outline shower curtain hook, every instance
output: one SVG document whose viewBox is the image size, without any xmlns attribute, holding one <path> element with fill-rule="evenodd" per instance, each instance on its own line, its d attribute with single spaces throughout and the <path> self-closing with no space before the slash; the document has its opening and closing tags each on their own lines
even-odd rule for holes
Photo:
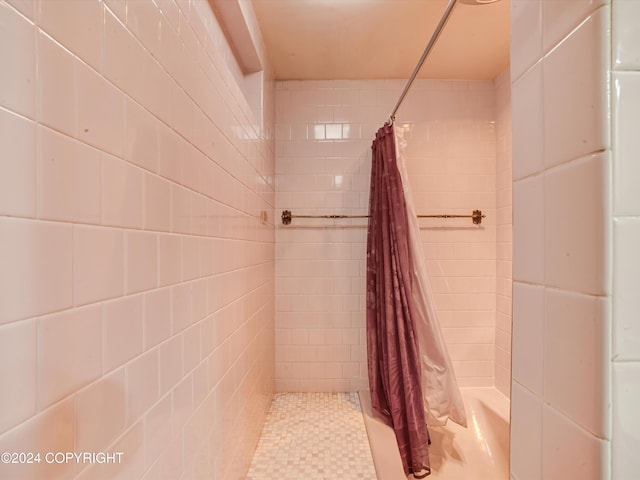
<svg viewBox="0 0 640 480">
<path fill-rule="evenodd" d="M 391 126 L 393 126 L 395 121 L 395 115 L 390 114 L 389 117 L 387 124 Z"/>
</svg>

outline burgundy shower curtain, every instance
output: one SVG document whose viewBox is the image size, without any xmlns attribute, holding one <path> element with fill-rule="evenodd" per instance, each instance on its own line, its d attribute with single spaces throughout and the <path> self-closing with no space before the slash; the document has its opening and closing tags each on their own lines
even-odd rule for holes
<svg viewBox="0 0 640 480">
<path fill-rule="evenodd" d="M 397 163 L 393 125 L 386 125 L 379 129 L 372 147 L 372 163 L 367 250 L 367 345 L 370 389 L 373 408 L 388 421 L 394 430 L 406 475 L 413 473 L 418 479 L 430 472 L 428 450 L 429 436 L 426 424 L 421 383 L 420 357 L 415 322 L 416 311 L 411 299 L 412 267 L 409 243 L 407 211 L 401 178 Z"/>
</svg>

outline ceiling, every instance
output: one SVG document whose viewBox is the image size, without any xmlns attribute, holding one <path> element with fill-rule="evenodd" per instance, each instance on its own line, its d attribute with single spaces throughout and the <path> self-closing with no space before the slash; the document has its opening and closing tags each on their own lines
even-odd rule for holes
<svg viewBox="0 0 640 480">
<path fill-rule="evenodd" d="M 448 0 L 252 0 L 271 63 L 279 80 L 304 79 L 404 79 L 410 76 L 448 4 Z M 488 80 L 497 77 L 509 64 L 509 0 L 502 0 L 496 3 L 483 5 L 469 5 L 458 2 L 438 41 L 423 66 L 418 77 L 423 78 Z"/>
</svg>

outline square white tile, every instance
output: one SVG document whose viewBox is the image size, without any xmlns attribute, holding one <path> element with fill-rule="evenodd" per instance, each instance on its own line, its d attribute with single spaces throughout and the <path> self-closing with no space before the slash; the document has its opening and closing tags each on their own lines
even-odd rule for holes
<svg viewBox="0 0 640 480">
<path fill-rule="evenodd" d="M 0 164 L 0 214 L 35 217 L 36 213 L 36 123 L 28 120 L 3 109 L 0 109 L 0 143 L 3 147 L 3 160 Z"/>
<path fill-rule="evenodd" d="M 511 388 L 511 422 L 510 451 L 511 473 L 521 480 L 537 480 L 542 478 L 542 403 L 542 399 L 536 396 L 517 382 L 513 380 Z"/>
<path fill-rule="evenodd" d="M 633 0 L 614 0 L 612 3 L 612 27 L 613 65 L 615 70 L 640 70 L 640 25 L 637 21 L 640 16 L 640 2 Z"/>
<path fill-rule="evenodd" d="M 615 289 L 613 297 L 613 358 L 620 361 L 640 361 L 640 320 L 638 316 L 638 308 L 640 308 L 640 299 L 638 295 L 638 285 L 640 281 L 640 256 L 637 248 L 640 243 L 640 221 L 636 218 L 617 218 L 614 222 L 613 259 L 613 282 Z"/>
<path fill-rule="evenodd" d="M 585 22 L 544 58 L 543 64 L 544 90 L 544 126 L 545 162 L 547 167 L 559 164 L 609 147 L 609 104 L 607 96 L 608 87 L 609 51 L 609 8 L 605 7 L 598 10 Z M 543 8 L 558 4 L 559 8 L 580 4 L 588 4 L 586 2 L 549 1 L 543 3 Z"/>
<path fill-rule="evenodd" d="M 614 362 L 613 367 L 612 389 L 613 395 L 613 426 L 612 449 L 612 478 L 633 478 L 640 469 L 640 457 L 638 453 L 640 449 L 640 439 L 637 434 L 640 430 L 640 416 L 636 407 L 640 402 L 640 365 L 637 361 L 632 363 L 620 362 Z"/>
<path fill-rule="evenodd" d="M 543 40 L 544 53 L 546 53 L 564 39 L 568 34 L 585 20 L 591 14 L 604 5 L 610 3 L 610 0 L 592 0 L 570 1 L 542 0 L 542 18 Z"/>
<path fill-rule="evenodd" d="M 513 180 L 518 180 L 544 169 L 544 138 L 543 115 L 543 69 L 542 62 L 538 62 L 513 84 L 512 106 L 513 122 Z"/>
<path fill-rule="evenodd" d="M 514 282 L 513 287 L 514 302 L 513 319 L 513 344 L 512 357 L 513 379 L 536 394 L 542 397 L 544 382 L 544 316 L 545 312 L 544 305 L 544 287 Z"/>
<path fill-rule="evenodd" d="M 542 0 L 511 0 L 511 41 L 510 60 L 512 80 L 516 80 L 529 68 L 542 57 Z"/>
<path fill-rule="evenodd" d="M 0 77 L 0 105 L 8 109 L 32 119 L 36 118 L 36 29 L 34 25 L 22 17 L 6 4 L 0 4 L 0 56 L 3 60 L 3 73 Z"/>
<path fill-rule="evenodd" d="M 575 291 L 597 295 L 606 294 L 610 289 L 605 246 L 608 239 L 608 213 L 607 206 L 609 155 L 605 153 L 589 156 L 546 171 L 544 194 L 545 201 L 544 218 L 545 280 L 547 285 Z"/>
<path fill-rule="evenodd" d="M 609 442 L 595 436 L 583 429 L 546 403 L 543 407 L 542 467 L 542 474 L 540 478 L 547 480 L 565 480 L 569 479 L 594 480 L 608 479 L 609 461 L 610 463 Z"/>
<path fill-rule="evenodd" d="M 610 431 L 608 409 L 610 402 L 608 385 L 609 381 L 610 355 L 609 350 L 610 326 L 608 301 L 604 298 L 557 290 L 547 288 L 545 294 L 544 369 L 544 396 L 545 400 L 586 430 L 601 438 L 610 438 Z"/>
<path fill-rule="evenodd" d="M 640 178 L 640 164 L 637 160 L 637 153 L 640 148 L 640 141 L 636 127 L 640 121 L 640 72 L 613 72 L 612 111 L 613 168 L 613 207 L 615 215 L 640 215 L 640 195 L 637 185 L 637 178 Z M 619 3 L 637 3 L 631 1 Z"/>
<path fill-rule="evenodd" d="M 72 226 L 59 223 L 37 222 L 6 218 L 0 218 L 0 237 L 3 243 L 3 247 L 0 252 L 0 324 L 60 310 L 72 307 Z"/>
<path fill-rule="evenodd" d="M 122 231 L 115 229 L 76 226 L 74 230 L 74 252 L 73 256 L 74 276 L 74 305 L 80 305 L 121 296 L 124 292 L 124 240 Z"/>
<path fill-rule="evenodd" d="M 537 175 L 522 180 L 516 181 L 513 186 L 513 280 L 543 284 L 545 276 L 545 204 L 544 175 Z"/>
</svg>

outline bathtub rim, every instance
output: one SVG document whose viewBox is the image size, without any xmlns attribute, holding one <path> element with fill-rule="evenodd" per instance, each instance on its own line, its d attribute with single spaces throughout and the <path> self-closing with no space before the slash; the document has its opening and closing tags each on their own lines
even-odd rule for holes
<svg viewBox="0 0 640 480">
<path fill-rule="evenodd" d="M 405 478 L 402 463 L 395 439 L 395 435 L 392 428 L 386 424 L 372 408 L 369 390 L 360 390 L 358 393 L 363 417 L 378 480 L 397 480 L 401 478 Z M 467 408 L 469 400 L 483 404 L 505 422 L 510 430 L 510 399 L 495 387 L 461 387 L 460 389 Z M 507 469 L 508 471 L 509 454 L 507 450 Z M 497 408 L 492 408 L 495 401 Z M 507 438 L 507 449 L 509 445 L 509 441 Z M 414 479 L 411 475 L 407 479 Z"/>
</svg>

